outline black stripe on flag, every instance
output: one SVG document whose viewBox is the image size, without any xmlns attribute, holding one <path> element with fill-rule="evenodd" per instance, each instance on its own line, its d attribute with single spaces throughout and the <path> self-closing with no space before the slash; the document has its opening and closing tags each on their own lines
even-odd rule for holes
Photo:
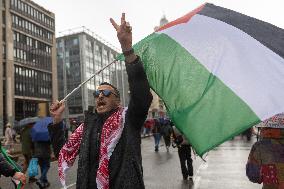
<svg viewBox="0 0 284 189">
<path fill-rule="evenodd" d="M 245 15 L 228 9 L 211 4 L 207 3 L 204 7 L 198 14 L 206 16 L 217 19 L 233 26 L 243 31 L 276 53 L 284 59 L 284 30 L 271 24 Z"/>
</svg>

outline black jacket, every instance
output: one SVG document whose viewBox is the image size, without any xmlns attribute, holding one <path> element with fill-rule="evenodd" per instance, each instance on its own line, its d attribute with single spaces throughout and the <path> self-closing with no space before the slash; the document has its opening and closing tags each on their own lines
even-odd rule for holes
<svg viewBox="0 0 284 189">
<path fill-rule="evenodd" d="M 149 107 L 152 101 L 152 97 L 146 75 L 139 58 L 133 63 L 131 64 L 126 64 L 126 68 L 128 75 L 128 79 L 130 91 L 130 100 L 125 118 L 125 125 L 120 139 L 114 150 L 109 162 L 110 182 L 110 189 L 144 189 L 141 149 L 141 137 L 140 132 L 147 115 Z M 100 135 L 102 126 L 104 122 L 112 112 L 105 115 L 98 115 L 95 113 L 91 113 L 86 116 L 83 138 L 81 143 L 78 167 L 77 181 L 76 188 L 79 189 L 91 189 L 96 188 L 96 174 L 98 166 L 98 160 L 100 144 Z M 64 143 L 63 130 L 55 125 L 51 125 L 49 128 L 51 139 L 56 156 Z"/>
<path fill-rule="evenodd" d="M 36 141 L 38 142 L 34 142 L 34 152 L 33 157 L 39 158 L 50 159 L 51 151 L 50 146 L 50 142 L 48 141 Z"/>
<path fill-rule="evenodd" d="M 16 170 L 9 164 L 1 153 L 0 154 L 0 176 L 3 175 L 7 177 L 11 177 L 15 175 L 14 174 L 16 173 Z"/>
</svg>

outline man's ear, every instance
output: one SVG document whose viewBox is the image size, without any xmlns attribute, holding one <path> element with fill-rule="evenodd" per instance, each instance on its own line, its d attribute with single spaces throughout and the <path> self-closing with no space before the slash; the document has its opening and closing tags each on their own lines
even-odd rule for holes
<svg viewBox="0 0 284 189">
<path fill-rule="evenodd" d="M 121 105 L 121 102 L 119 97 L 117 97 L 115 103 L 116 101 L 116 105 L 119 106 Z"/>
</svg>

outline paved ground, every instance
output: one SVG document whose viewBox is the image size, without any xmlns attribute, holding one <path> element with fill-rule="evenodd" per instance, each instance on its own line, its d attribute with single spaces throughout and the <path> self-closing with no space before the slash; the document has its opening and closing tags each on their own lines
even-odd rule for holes
<svg viewBox="0 0 284 189">
<path fill-rule="evenodd" d="M 198 157 L 193 158 L 194 162 L 194 185 L 188 181 L 183 181 L 182 178 L 179 161 L 176 148 L 171 148 L 169 154 L 163 145 L 163 141 L 161 141 L 162 145 L 159 152 L 154 152 L 153 141 L 153 137 L 150 138 L 146 138 L 142 140 L 143 165 L 144 169 L 144 176 L 145 184 L 147 189 L 227 189 L 238 189 L 242 188 L 247 189 L 260 189 L 261 185 L 250 183 L 245 175 L 245 165 L 250 148 L 251 148 L 252 142 L 247 142 L 238 137 L 234 140 L 227 142 L 215 149 L 209 152 L 205 158 L 206 162 L 204 162 Z M 52 167 L 48 175 L 51 184 L 50 189 L 60 189 L 61 187 L 57 175 L 56 162 L 52 162 Z M 76 165 L 68 172 L 67 184 L 70 188 L 75 189 L 76 171 Z M 9 183 L 9 179 L 2 177 L 0 180 L 0 186 L 4 189 L 12 189 L 12 187 Z M 25 189 L 33 189 L 37 188 L 34 184 L 25 186 Z"/>
<path fill-rule="evenodd" d="M 245 174 L 245 167 L 247 159 L 252 143 L 244 141 L 239 139 L 235 139 L 235 140 L 227 142 L 215 149 L 211 151 L 206 158 L 207 162 L 202 164 L 198 169 L 195 179 L 194 189 L 209 189 L 207 188 L 216 189 L 242 189 L 240 188 L 249 189 L 258 189 L 262 188 L 261 185 L 252 183 L 248 180 Z"/>
</svg>

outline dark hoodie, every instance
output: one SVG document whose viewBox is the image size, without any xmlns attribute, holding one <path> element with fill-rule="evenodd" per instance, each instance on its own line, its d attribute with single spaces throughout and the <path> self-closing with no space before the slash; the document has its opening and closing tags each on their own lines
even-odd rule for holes
<svg viewBox="0 0 284 189">
<path fill-rule="evenodd" d="M 16 171 L 7 161 L 4 157 L 0 151 L 0 176 L 3 175 L 7 177 L 11 177 L 15 175 L 14 174 L 16 173 Z M 1 145 L 0 143 L 0 147 L 1 149 Z"/>
</svg>

